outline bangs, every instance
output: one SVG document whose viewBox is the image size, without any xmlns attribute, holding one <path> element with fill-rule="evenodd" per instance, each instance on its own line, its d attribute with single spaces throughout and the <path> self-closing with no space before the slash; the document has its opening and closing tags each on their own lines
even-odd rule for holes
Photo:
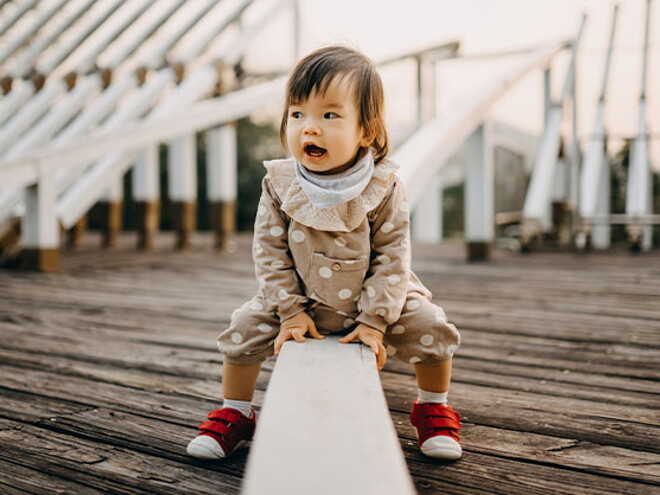
<svg viewBox="0 0 660 495">
<path fill-rule="evenodd" d="M 293 74 L 289 83 L 288 98 L 288 105 L 296 105 L 308 99 L 312 93 L 316 93 L 321 96 L 324 96 L 332 81 L 339 78 L 346 79 L 350 86 L 355 92 L 355 84 L 356 80 L 360 79 L 361 74 L 357 74 L 355 70 L 351 70 L 346 67 L 342 67 L 336 60 L 326 58 L 318 60 L 316 64 L 312 64 Z"/>
</svg>

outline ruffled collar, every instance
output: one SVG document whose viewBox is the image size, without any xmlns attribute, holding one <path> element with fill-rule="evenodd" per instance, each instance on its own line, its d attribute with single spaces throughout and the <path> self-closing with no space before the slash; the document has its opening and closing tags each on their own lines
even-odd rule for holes
<svg viewBox="0 0 660 495">
<path fill-rule="evenodd" d="M 265 161 L 264 165 L 267 170 L 267 177 L 281 201 L 281 208 L 289 217 L 302 224 L 318 230 L 329 231 L 350 232 L 360 225 L 368 213 L 379 205 L 387 193 L 395 178 L 395 174 L 399 167 L 395 162 L 387 158 L 383 159 L 374 169 L 373 176 L 361 195 L 347 202 L 327 208 L 316 207 L 309 199 L 302 187 L 296 174 L 296 163 L 295 158 L 291 158 Z"/>
</svg>

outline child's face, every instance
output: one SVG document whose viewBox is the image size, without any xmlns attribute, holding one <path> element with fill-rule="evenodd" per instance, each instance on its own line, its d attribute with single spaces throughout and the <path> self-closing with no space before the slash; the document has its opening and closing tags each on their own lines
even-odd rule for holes
<svg viewBox="0 0 660 495">
<path fill-rule="evenodd" d="M 304 101 L 289 107 L 287 122 L 287 143 L 290 151 L 297 160 L 311 172 L 337 172 L 347 169 L 352 165 L 360 147 L 368 145 L 359 122 L 359 111 L 355 102 L 355 93 L 347 77 L 335 77 L 329 84 L 325 93 L 321 95 L 315 91 Z"/>
</svg>

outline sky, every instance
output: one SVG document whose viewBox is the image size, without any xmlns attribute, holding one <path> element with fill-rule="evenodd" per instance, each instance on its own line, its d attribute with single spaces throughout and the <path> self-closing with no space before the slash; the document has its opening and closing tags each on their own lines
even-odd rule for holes
<svg viewBox="0 0 660 495">
<path fill-rule="evenodd" d="M 398 54 L 450 41 L 459 41 L 466 59 L 441 61 L 436 67 L 437 87 L 436 109 L 441 113 L 466 98 L 488 80 L 504 73 L 516 57 L 472 61 L 471 56 L 519 49 L 575 37 L 583 12 L 588 15 L 580 47 L 578 62 L 578 125 L 580 138 L 585 142 L 591 134 L 602 77 L 614 2 L 605 0 L 300 0 L 301 36 L 301 54 L 330 43 L 345 43 L 358 48 L 376 61 Z M 642 71 L 641 64 L 646 0 L 620 0 L 614 53 L 606 101 L 606 126 L 612 137 L 610 150 L 615 151 L 622 145 L 621 138 L 636 135 Z M 542 71 L 537 71 L 518 83 L 493 109 L 493 117 L 531 134 L 539 134 L 542 129 Z M 292 39 L 293 22 L 290 13 L 284 13 L 274 18 L 248 52 L 247 65 L 258 70 L 289 70 L 294 62 Z M 660 171 L 660 2 L 653 0 L 651 12 L 647 121 L 653 138 L 651 142 L 653 167 Z M 388 69 L 383 75 L 391 125 L 411 122 L 414 110 L 413 66 L 403 64 L 399 70 Z M 557 97 L 563 82 L 567 56 L 559 56 L 553 68 L 553 92 Z"/>
</svg>

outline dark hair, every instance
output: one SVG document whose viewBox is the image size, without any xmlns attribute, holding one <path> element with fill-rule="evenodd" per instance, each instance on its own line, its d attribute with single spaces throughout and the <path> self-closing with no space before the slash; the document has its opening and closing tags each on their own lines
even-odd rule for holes
<svg viewBox="0 0 660 495">
<path fill-rule="evenodd" d="M 347 76 L 355 91 L 355 99 L 359 113 L 360 124 L 370 143 L 369 148 L 373 151 L 375 163 L 379 163 L 388 153 L 388 140 L 384 117 L 384 99 L 382 81 L 372 61 L 356 50 L 343 46 L 330 46 L 316 50 L 299 61 L 288 80 L 286 101 L 280 128 L 280 138 L 285 147 L 288 115 L 289 107 L 306 100 L 312 92 L 324 93 L 334 78 L 340 75 Z"/>
</svg>

